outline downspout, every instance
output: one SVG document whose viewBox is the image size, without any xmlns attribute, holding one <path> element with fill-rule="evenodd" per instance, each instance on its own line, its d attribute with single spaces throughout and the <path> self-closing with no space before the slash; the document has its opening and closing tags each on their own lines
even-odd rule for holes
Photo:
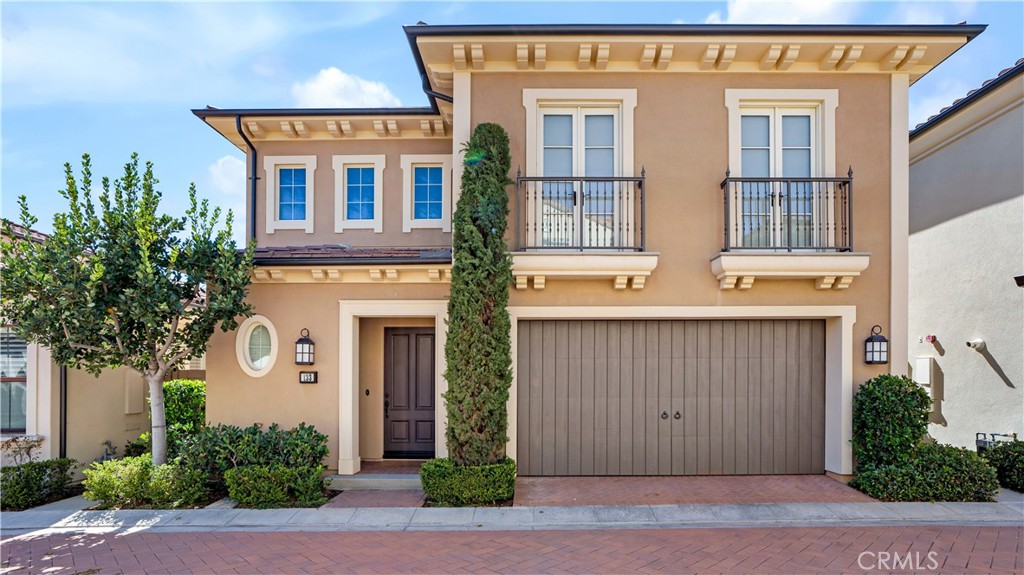
<svg viewBox="0 0 1024 575">
<path fill-rule="evenodd" d="M 453 103 L 454 101 L 453 97 L 434 91 L 430 88 L 430 84 L 426 75 L 421 73 L 421 79 L 424 92 L 428 95 L 436 99 L 439 99 L 448 103 Z"/>
<path fill-rule="evenodd" d="M 251 156 L 250 171 L 251 198 L 250 201 L 250 227 L 249 240 L 255 240 L 256 236 L 256 225 L 257 179 L 257 152 L 254 146 L 245 134 L 242 128 L 241 115 L 236 115 L 236 130 L 248 147 Z"/>
<path fill-rule="evenodd" d="M 59 457 L 63 458 L 67 457 L 67 377 L 68 372 L 66 366 L 60 366 L 59 371 L 59 438 L 58 442 L 59 448 Z"/>
</svg>

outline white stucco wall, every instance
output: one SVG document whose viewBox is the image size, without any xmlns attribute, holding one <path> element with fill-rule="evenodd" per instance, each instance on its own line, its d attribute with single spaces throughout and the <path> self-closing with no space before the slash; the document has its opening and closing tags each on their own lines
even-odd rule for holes
<svg viewBox="0 0 1024 575">
<path fill-rule="evenodd" d="M 934 394 L 937 405 L 928 431 L 939 442 L 974 448 L 975 432 L 1016 433 L 1024 438 L 1024 289 L 1016 285 L 1013 277 L 1024 274 L 1024 113 L 1024 78 L 1019 78 L 996 96 L 1005 100 L 980 117 L 972 118 L 954 133 L 932 134 L 923 153 L 920 142 L 912 142 L 910 231 L 909 320 L 909 346 L 912 375 L 916 356 L 935 358 Z M 988 345 L 983 353 L 967 347 L 966 341 L 981 337 Z M 938 336 L 935 345 L 924 341 L 926 335 Z M 1008 100 L 1006 90 L 1016 95 Z"/>
</svg>

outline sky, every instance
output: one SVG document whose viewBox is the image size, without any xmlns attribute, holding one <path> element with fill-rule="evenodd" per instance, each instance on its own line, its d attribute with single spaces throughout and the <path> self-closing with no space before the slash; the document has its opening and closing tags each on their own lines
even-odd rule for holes
<svg viewBox="0 0 1024 575">
<path fill-rule="evenodd" d="M 53 214 L 67 208 L 59 193 L 64 184 L 63 163 L 70 162 L 77 170 L 83 153 L 91 154 L 94 183 L 102 176 L 118 177 L 133 151 L 153 164 L 167 213 L 183 215 L 190 181 L 215 205 L 235 211 L 237 223 L 243 220 L 246 184 L 243 154 L 189 111 L 209 105 L 226 108 L 428 106 L 402 26 L 422 21 L 432 24 L 629 23 L 904 24 L 989 24 L 988 30 L 910 88 L 910 128 L 1024 56 L 1024 1 L 937 1 L 869 2 L 826 0 L 691 2 L 266 2 L 262 3 L 26 2 L 0 2 L 2 49 L 0 76 L 0 186 L 3 217 L 18 220 L 17 196 L 25 194 L 40 231 L 49 231 Z M 244 225 L 235 225 L 235 238 L 243 239 Z"/>
</svg>

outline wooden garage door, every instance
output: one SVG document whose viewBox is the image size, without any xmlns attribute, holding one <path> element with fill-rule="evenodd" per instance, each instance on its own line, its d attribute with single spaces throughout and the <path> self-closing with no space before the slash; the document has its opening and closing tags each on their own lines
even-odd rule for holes
<svg viewBox="0 0 1024 575">
<path fill-rule="evenodd" d="M 621 475 L 811 474 L 824 473 L 824 322 L 820 320 L 673 321 L 520 321 L 518 328 L 518 413 L 517 430 L 519 474 L 536 476 Z"/>
</svg>

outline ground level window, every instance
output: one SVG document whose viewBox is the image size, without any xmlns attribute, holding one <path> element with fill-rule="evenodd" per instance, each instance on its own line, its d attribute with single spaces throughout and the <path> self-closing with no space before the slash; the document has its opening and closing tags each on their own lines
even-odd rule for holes
<svg viewBox="0 0 1024 575">
<path fill-rule="evenodd" d="M 267 318 L 263 316 L 254 316 L 245 320 L 239 328 L 236 341 L 236 355 L 240 368 L 248 375 L 254 377 L 261 377 L 267 374 L 274 364 L 278 350 L 276 330 Z"/>
<path fill-rule="evenodd" d="M 27 402 L 26 397 L 27 373 L 27 343 L 19 338 L 8 328 L 1 328 L 0 333 L 0 432 L 7 433 L 24 433 L 26 429 Z"/>
</svg>

